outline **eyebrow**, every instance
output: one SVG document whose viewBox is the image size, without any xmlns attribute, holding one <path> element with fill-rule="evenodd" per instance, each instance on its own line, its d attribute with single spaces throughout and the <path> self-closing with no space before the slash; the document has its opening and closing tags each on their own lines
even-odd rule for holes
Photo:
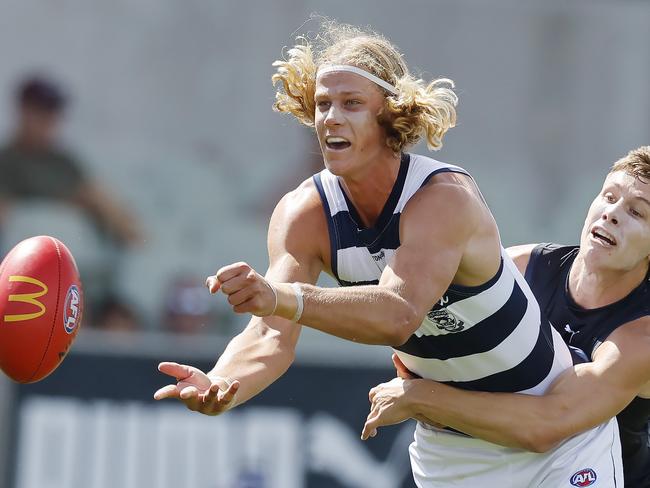
<svg viewBox="0 0 650 488">
<path fill-rule="evenodd" d="M 634 196 L 633 198 L 640 200 L 650 207 L 650 200 L 649 200 L 644 197 L 640 196 L 636 195 L 638 196 Z"/>
<path fill-rule="evenodd" d="M 650 206 L 650 200 L 640 195 L 632 195 L 632 198 L 639 200 L 643 202 L 647 205 Z M 621 191 L 621 185 L 618 183 L 611 183 L 611 186 L 615 187 L 618 191 Z M 605 187 L 606 191 L 607 187 Z"/>
<path fill-rule="evenodd" d="M 359 90 L 356 90 L 352 91 L 346 91 L 336 92 L 335 95 L 348 96 L 356 96 L 360 95 L 364 96 L 366 92 Z M 328 94 L 328 92 L 322 91 L 316 91 L 314 96 L 324 96 Z"/>
</svg>

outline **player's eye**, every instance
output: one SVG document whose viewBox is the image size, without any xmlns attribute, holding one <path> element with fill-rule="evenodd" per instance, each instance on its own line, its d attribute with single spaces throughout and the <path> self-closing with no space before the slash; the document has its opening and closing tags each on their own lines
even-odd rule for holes
<svg viewBox="0 0 650 488">
<path fill-rule="evenodd" d="M 634 208 L 630 208 L 630 215 L 631 213 L 634 217 L 641 218 L 644 216 Z"/>
<path fill-rule="evenodd" d="M 357 105 L 361 104 L 361 101 L 356 99 L 351 99 L 346 101 L 346 105 L 350 106 Z"/>
<path fill-rule="evenodd" d="M 606 193 L 604 196 L 605 200 L 609 203 L 613 203 L 617 200 L 616 199 L 614 195 L 610 193 Z"/>
</svg>

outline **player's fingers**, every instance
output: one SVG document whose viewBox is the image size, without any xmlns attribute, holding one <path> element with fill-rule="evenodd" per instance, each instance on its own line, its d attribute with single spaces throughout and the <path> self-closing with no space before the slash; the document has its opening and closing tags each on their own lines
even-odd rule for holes
<svg viewBox="0 0 650 488">
<path fill-rule="evenodd" d="M 197 388 L 193 386 L 187 386 L 181 390 L 179 395 L 182 400 L 189 400 L 193 398 L 198 398 L 199 392 Z"/>
<path fill-rule="evenodd" d="M 227 389 L 230 385 L 228 381 L 223 378 L 217 377 L 211 379 L 212 383 L 208 390 L 204 393 L 203 398 L 203 403 L 208 404 L 213 403 L 218 397 L 219 392 Z"/>
<path fill-rule="evenodd" d="M 216 276 L 212 275 L 207 277 L 206 280 L 205 284 L 211 294 L 215 294 L 219 289 L 220 287 L 220 283 Z"/>
<path fill-rule="evenodd" d="M 219 269 L 215 274 L 215 276 L 219 282 L 223 283 L 241 274 L 245 275 L 252 269 L 247 263 L 241 262 L 230 264 Z"/>
<path fill-rule="evenodd" d="M 189 410 L 196 411 L 201 411 L 201 401 L 198 395 L 197 396 L 182 400 L 185 405 Z"/>
<path fill-rule="evenodd" d="M 376 397 L 377 392 L 377 388 L 375 387 L 369 390 L 369 400 L 371 403 L 373 402 L 375 397 Z"/>
<path fill-rule="evenodd" d="M 154 394 L 154 400 L 160 400 L 168 398 L 179 398 L 179 391 L 177 385 L 167 385 L 157 390 Z"/>
<path fill-rule="evenodd" d="M 180 364 L 173 362 L 161 362 L 158 366 L 158 370 L 163 373 L 174 377 L 178 380 L 184 379 L 188 377 L 193 373 L 193 369 L 189 366 Z"/>
<path fill-rule="evenodd" d="M 182 389 L 179 396 L 181 400 L 185 405 L 189 409 L 193 411 L 200 411 L 201 402 L 200 395 L 198 389 L 192 386 L 190 386 Z"/>
<path fill-rule="evenodd" d="M 219 398 L 220 402 L 224 403 L 227 405 L 233 400 L 240 386 L 240 382 L 236 380 L 229 385 L 226 391 L 220 394 L 218 391 L 217 395 L 221 397 Z"/>
<path fill-rule="evenodd" d="M 257 309 L 257 303 L 255 289 L 252 287 L 247 287 L 228 296 L 228 301 L 236 313 L 241 313 Z"/>
<path fill-rule="evenodd" d="M 202 412 L 210 414 L 217 414 L 227 410 L 233 400 L 236 393 L 240 386 L 240 382 L 235 380 L 224 389 L 218 385 L 214 384 L 206 394 L 203 405 Z"/>
<path fill-rule="evenodd" d="M 414 377 L 410 371 L 406 367 L 397 355 L 398 354 L 392 353 L 392 359 L 393 363 L 397 371 L 399 377 L 403 379 L 410 379 Z"/>
<path fill-rule="evenodd" d="M 365 423 L 362 431 L 361 438 L 362 440 L 366 440 L 371 437 L 375 436 L 377 432 L 377 417 L 372 419 L 368 419 Z"/>
<path fill-rule="evenodd" d="M 220 284 L 222 292 L 230 297 L 234 294 L 238 293 L 243 290 L 250 289 L 252 285 L 251 281 L 243 274 L 242 274 Z"/>
</svg>

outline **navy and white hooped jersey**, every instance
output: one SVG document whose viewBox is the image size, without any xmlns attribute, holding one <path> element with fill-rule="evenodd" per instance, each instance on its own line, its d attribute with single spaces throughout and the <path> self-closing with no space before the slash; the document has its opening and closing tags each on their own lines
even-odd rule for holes
<svg viewBox="0 0 650 488">
<path fill-rule="evenodd" d="M 467 389 L 492 392 L 520 392 L 542 394 L 558 374 L 572 364 L 570 353 L 560 337 L 543 315 L 527 283 L 502 248 L 501 265 L 496 275 L 485 284 L 474 287 L 451 285 L 426 316 L 418 330 L 401 346 L 395 348 L 401 360 L 413 372 L 420 376 Z M 392 191 L 375 225 L 370 228 L 360 228 L 361 219 L 340 185 L 339 178 L 325 169 L 313 178 L 321 197 L 328 222 L 331 248 L 331 265 L 334 276 L 342 286 L 377 284 L 385 267 L 400 244 L 399 227 L 400 215 L 408 201 L 433 175 L 443 172 L 452 172 L 470 175 L 465 169 L 418 155 L 403 154 L 400 169 Z"/>
</svg>

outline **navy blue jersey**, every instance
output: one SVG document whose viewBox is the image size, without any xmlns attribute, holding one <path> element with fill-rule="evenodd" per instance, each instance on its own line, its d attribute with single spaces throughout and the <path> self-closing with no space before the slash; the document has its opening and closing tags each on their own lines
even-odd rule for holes
<svg viewBox="0 0 650 488">
<path fill-rule="evenodd" d="M 568 282 L 569 272 L 579 249 L 577 246 L 563 246 L 556 244 L 540 244 L 532 251 L 526 273 L 526 278 L 539 302 L 541 308 L 568 345 L 578 350 L 578 354 L 590 360 L 596 348 L 618 327 L 649 314 L 650 296 L 650 273 L 640 285 L 624 298 L 607 306 L 594 309 L 584 309 L 574 302 L 568 291 Z M 625 474 L 625 487 L 650 488 L 650 399 L 637 398 L 617 416 L 620 430 Z"/>
</svg>

